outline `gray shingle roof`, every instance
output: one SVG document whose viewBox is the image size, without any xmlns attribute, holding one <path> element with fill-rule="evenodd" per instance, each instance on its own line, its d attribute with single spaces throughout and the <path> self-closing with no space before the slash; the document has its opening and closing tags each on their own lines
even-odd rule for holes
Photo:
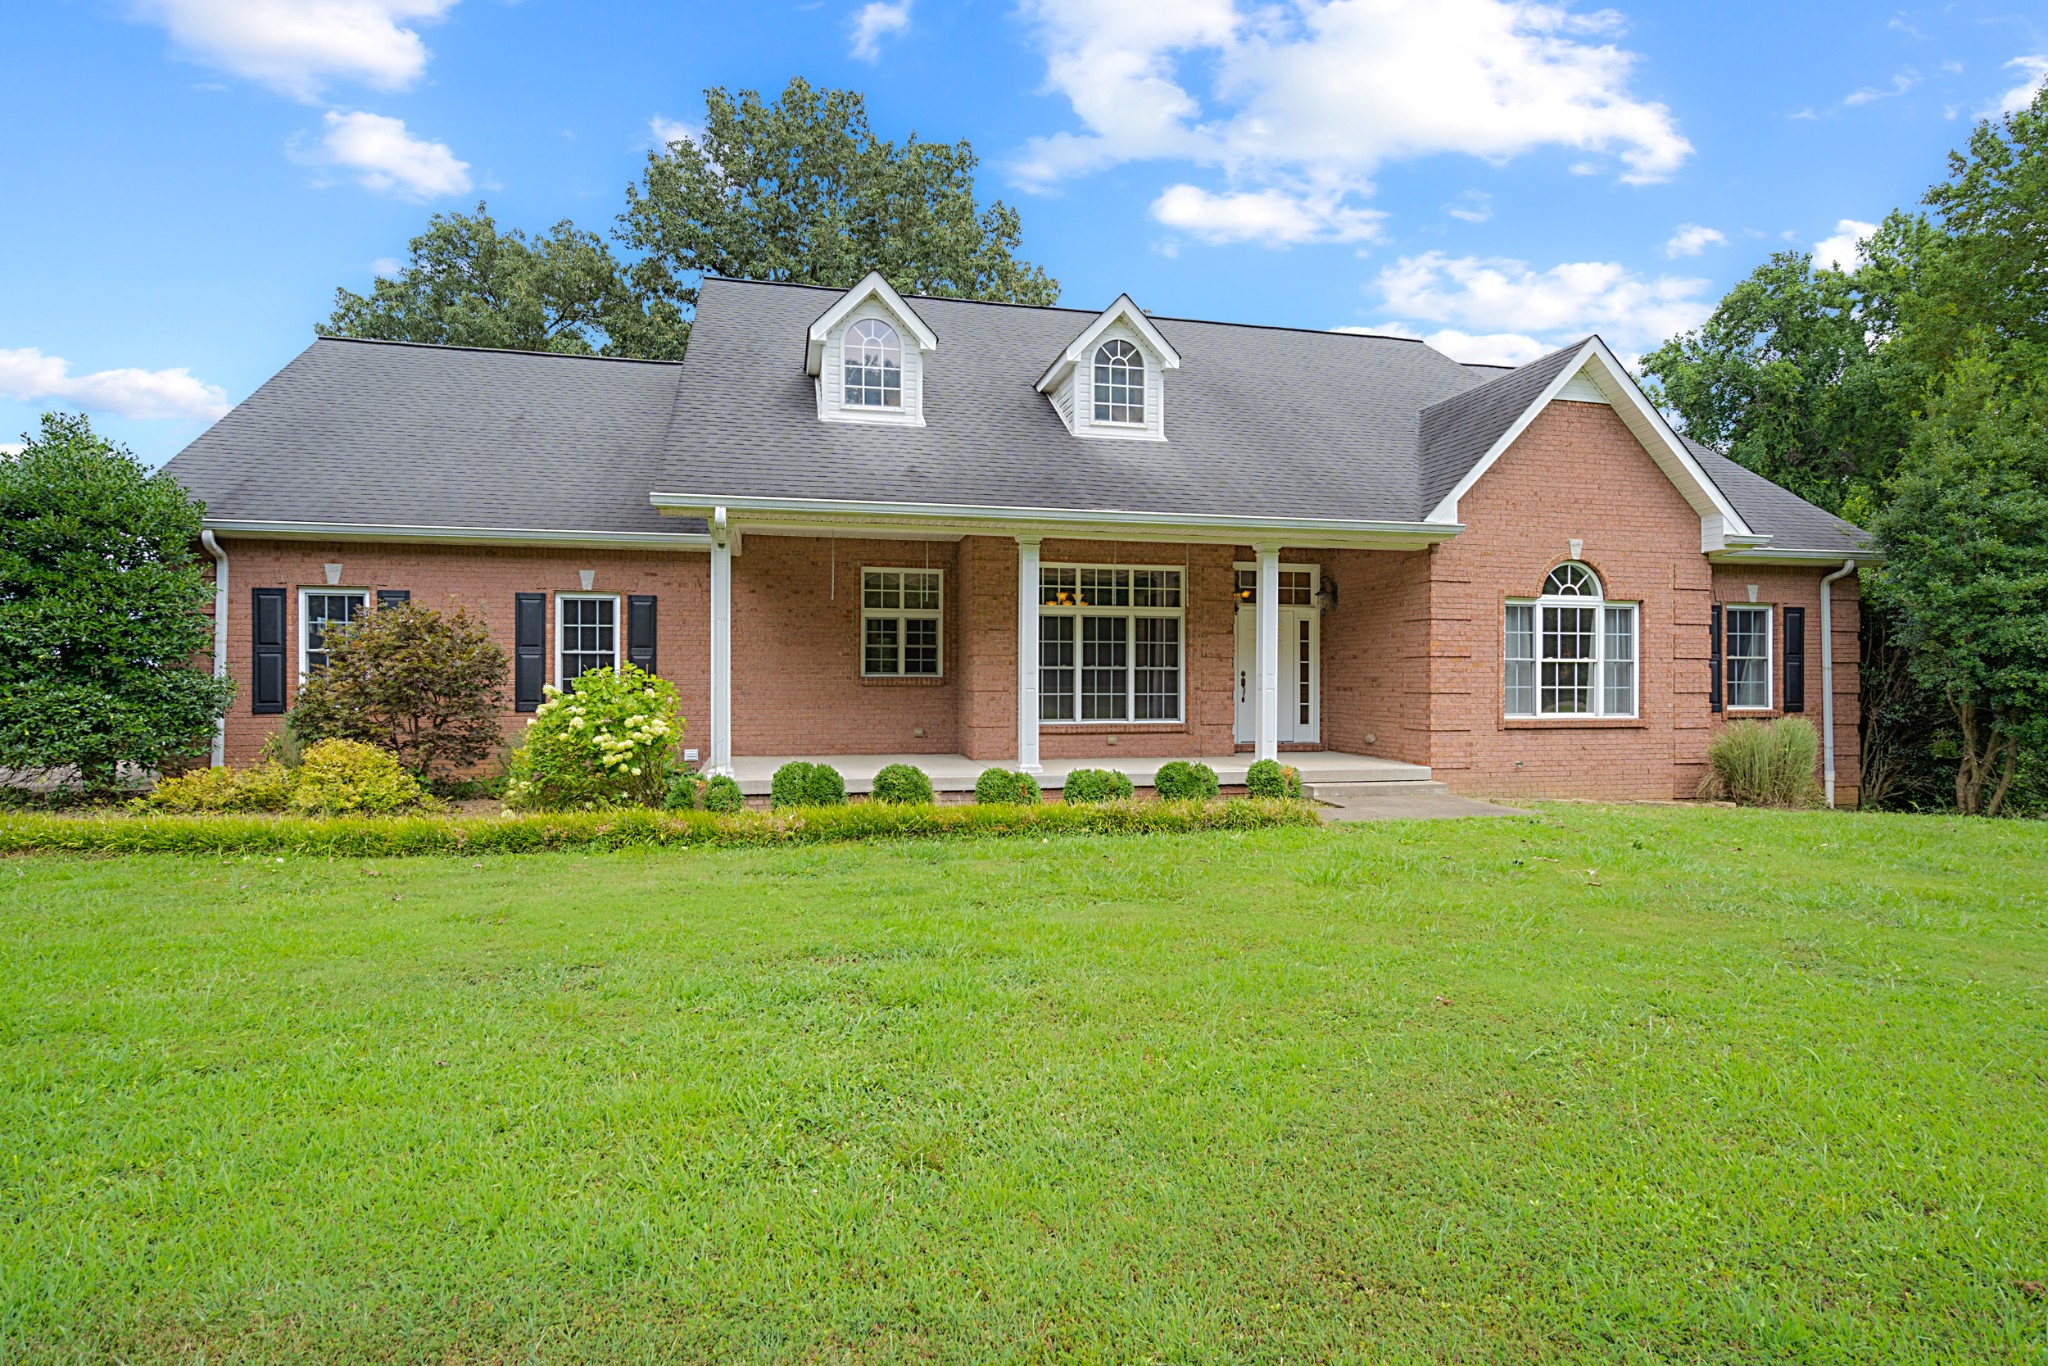
<svg viewBox="0 0 2048 1366">
<path fill-rule="evenodd" d="M 167 469 L 207 504 L 210 516 L 226 519 L 533 530 L 677 533 L 702 530 L 702 523 L 658 516 L 646 499 L 672 414 L 680 364 L 321 338 L 171 461 Z"/>
<path fill-rule="evenodd" d="M 1153 318 L 1184 362 L 1168 379 L 1165 442 L 1075 439 L 1033 383 L 1096 313 L 922 298 L 909 301 L 940 338 L 927 362 L 924 428 L 820 423 L 803 359 L 807 327 L 838 295 L 833 289 L 706 280 L 685 362 L 646 362 L 322 338 L 171 461 L 168 467 L 219 519 L 568 532 L 684 534 L 703 530 L 701 521 L 658 516 L 649 492 L 1374 521 L 1421 520 L 1579 350 L 1573 345 L 1508 373 L 1462 365 L 1414 340 Z M 1772 548 L 1859 553 L 1864 533 L 1716 453 L 1690 442 L 1709 476 Z"/>
<path fill-rule="evenodd" d="M 1793 550 L 1823 551 L 1848 556 L 1870 553 L 1869 533 L 1805 500 L 1733 460 L 1689 438 L 1683 438 L 1705 472 L 1756 533 L 1772 537 L 1768 551 Z"/>
<path fill-rule="evenodd" d="M 1421 502 L 1417 516 L 1425 516 L 1444 498 L 1527 409 L 1585 344 L 1584 339 L 1497 377 L 1484 379 L 1460 393 L 1428 407 L 1421 416 Z"/>
<path fill-rule="evenodd" d="M 698 304 L 672 432 L 656 488 L 668 493 L 942 503 L 981 506 L 1411 521 L 1421 516 L 1415 454 L 1421 409 L 1480 381 L 1472 372 L 1415 340 L 1151 318 L 1183 359 L 1166 383 L 1166 442 L 1075 438 L 1033 383 L 1097 313 L 923 298 L 908 301 L 938 336 L 938 351 L 925 359 L 924 428 L 819 422 L 812 380 L 802 370 L 805 331 L 839 293 L 819 288 L 707 280 Z"/>
</svg>

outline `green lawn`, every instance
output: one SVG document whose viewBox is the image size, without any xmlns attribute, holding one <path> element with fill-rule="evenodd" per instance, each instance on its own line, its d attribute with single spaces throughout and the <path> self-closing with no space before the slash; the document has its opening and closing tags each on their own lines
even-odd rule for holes
<svg viewBox="0 0 2048 1366">
<path fill-rule="evenodd" d="M 1561 805 L 1530 819 L 1199 835 L 363 862 L 175 857 L 0 860 L 0 1359 L 940 1361 L 2048 1361 L 2048 1162 L 2048 824 Z"/>
</svg>

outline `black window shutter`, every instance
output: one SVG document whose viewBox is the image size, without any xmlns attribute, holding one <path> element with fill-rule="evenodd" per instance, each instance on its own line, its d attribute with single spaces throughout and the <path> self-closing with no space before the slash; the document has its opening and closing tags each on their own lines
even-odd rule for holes
<svg viewBox="0 0 2048 1366">
<path fill-rule="evenodd" d="M 649 674 L 656 673 L 656 640 L 657 598 L 653 595 L 629 595 L 627 601 L 627 658 L 629 663 Z"/>
<path fill-rule="evenodd" d="M 252 713 L 257 714 L 282 714 L 286 709 L 286 590 L 282 588 L 254 588 L 252 607 L 253 645 L 253 675 L 251 685 Z"/>
<path fill-rule="evenodd" d="M 534 712 L 540 705 L 545 674 L 544 655 L 546 597 L 545 593 L 520 593 L 515 595 L 515 709 L 520 712 Z"/>
<path fill-rule="evenodd" d="M 1710 610 L 1710 712 L 1719 713 L 1723 710 L 1722 632 L 1722 607 L 1716 603 Z"/>
<path fill-rule="evenodd" d="M 1783 612 L 1784 620 L 1784 697 L 1783 710 L 1788 713 L 1799 713 L 1805 710 L 1805 609 L 1801 607 L 1786 607 Z"/>
<path fill-rule="evenodd" d="M 376 593 L 377 605 L 381 608 L 409 602 L 410 598 L 410 591 L 402 589 L 378 589 Z"/>
</svg>

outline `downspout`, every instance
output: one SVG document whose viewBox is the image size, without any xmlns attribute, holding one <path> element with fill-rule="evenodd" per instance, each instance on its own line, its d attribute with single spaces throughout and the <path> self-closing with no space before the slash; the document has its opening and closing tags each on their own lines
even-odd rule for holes
<svg viewBox="0 0 2048 1366">
<path fill-rule="evenodd" d="M 1823 577 L 1820 586 L 1820 617 L 1822 665 L 1824 752 L 1824 784 L 1826 805 L 1832 809 L 1835 805 L 1837 767 L 1835 744 L 1833 660 L 1831 609 L 1831 583 L 1855 572 L 1858 562 L 1849 558 L 1838 571 Z"/>
<path fill-rule="evenodd" d="M 201 545 L 212 555 L 216 563 L 215 580 L 213 673 L 216 679 L 225 678 L 227 673 L 229 567 L 227 553 L 220 545 L 211 529 L 203 529 L 200 536 Z M 225 766 L 225 735 L 226 719 L 225 711 L 217 724 L 211 750 L 211 765 L 217 768 Z"/>
</svg>

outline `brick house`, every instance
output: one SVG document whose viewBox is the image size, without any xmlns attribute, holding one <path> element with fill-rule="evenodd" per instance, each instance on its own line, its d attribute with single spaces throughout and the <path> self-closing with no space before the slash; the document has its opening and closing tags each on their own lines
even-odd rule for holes
<svg viewBox="0 0 2048 1366">
<path fill-rule="evenodd" d="M 207 505 L 205 542 L 218 560 L 217 667 L 241 682 L 215 758 L 250 762 L 320 659 L 323 627 L 395 599 L 468 607 L 488 622 L 512 661 L 505 729 L 515 734 L 546 684 L 628 659 L 676 683 L 691 758 L 758 791 L 782 758 L 831 758 L 859 791 L 880 763 L 911 755 L 946 789 L 993 764 L 1058 776 L 1077 763 L 1120 767 L 1142 784 L 1167 757 L 1206 758 L 1229 782 L 1254 758 L 1283 752 L 1323 781 L 1431 777 L 1469 794 L 1660 798 L 1692 795 L 1712 730 L 1729 719 L 1809 712 L 1831 733 L 1832 788 L 1852 802 L 1857 788 L 1857 530 L 1673 430 L 1597 337 L 1516 368 L 1463 365 L 1414 340 L 1148 317 L 1125 296 L 1101 313 L 901 296 L 875 275 L 850 290 L 706 280 L 685 361 L 648 362 L 327 339 L 317 341 L 169 465 Z"/>
</svg>

